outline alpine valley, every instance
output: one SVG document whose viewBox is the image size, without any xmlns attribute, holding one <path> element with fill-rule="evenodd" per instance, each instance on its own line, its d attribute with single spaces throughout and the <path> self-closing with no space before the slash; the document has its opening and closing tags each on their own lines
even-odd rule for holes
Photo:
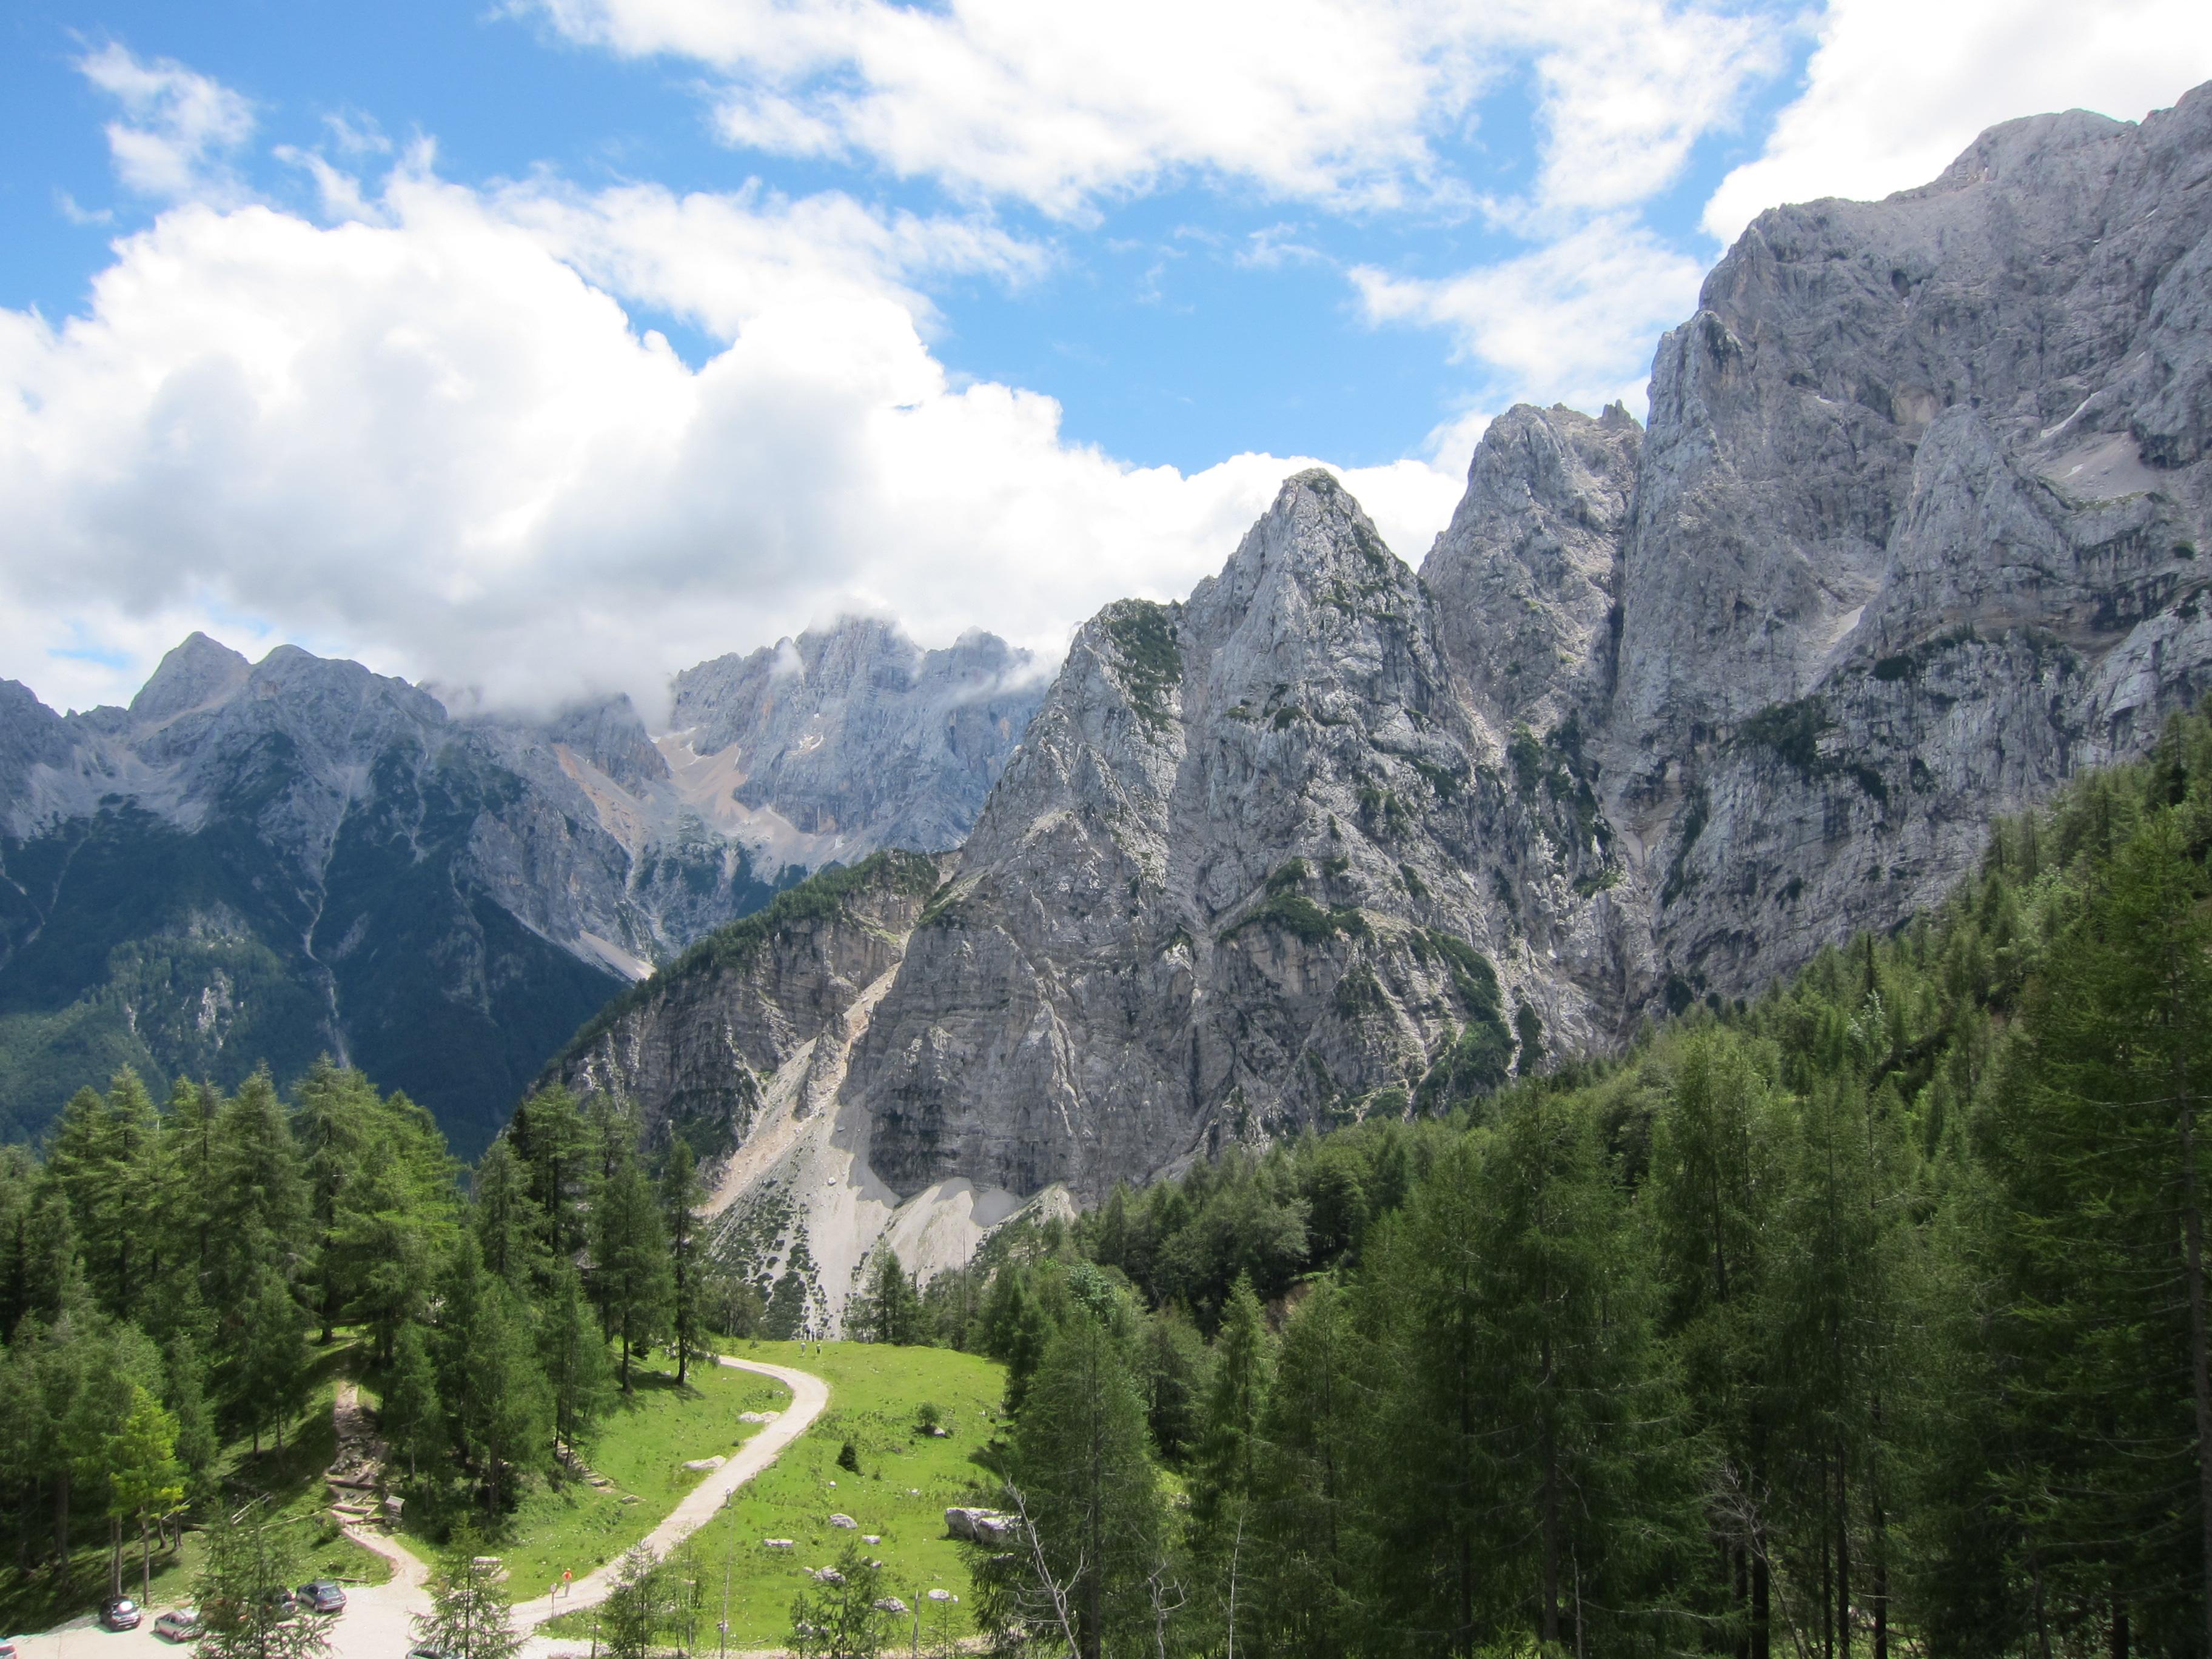
<svg viewBox="0 0 2212 1659">
<path fill-rule="evenodd" d="M 957 844 L 1042 693 L 1025 654 L 981 635 L 926 653 L 884 623 L 850 619 L 744 658 L 724 657 L 677 678 L 672 732 L 653 737 L 625 697 L 540 720 L 454 717 L 430 690 L 285 647 L 256 664 L 198 634 L 172 651 L 129 707 L 58 716 L 18 684 L 0 682 L 0 1137 L 37 1134 L 73 1091 L 129 1064 L 151 1078 L 183 1074 L 232 1087 L 264 1061 L 284 1085 L 327 1053 L 428 1106 L 456 1149 L 472 1157 L 489 1141 L 549 1054 L 623 985 L 822 864 L 897 845 Z"/>
<path fill-rule="evenodd" d="M 1295 476 L 1216 574 L 1177 603 L 1121 600 L 1081 627 L 1048 690 L 1021 656 L 985 635 L 924 653 L 884 624 L 855 623 L 678 676 L 671 732 L 656 737 L 620 702 L 535 723 L 453 717 L 428 691 L 287 648 L 255 666 L 202 638 L 180 646 L 131 707 L 58 718 L 15 687 L 0 705 L 0 1096 L 20 1135 L 116 1065 L 233 1077 L 265 1057 L 282 1079 L 328 1049 L 430 1105 L 462 1152 L 478 1151 L 531 1084 L 624 1097 L 709 1161 L 724 1252 L 817 1328 L 836 1329 L 879 1240 L 926 1273 L 1024 1207 L 1086 1206 L 1239 1143 L 1462 1103 L 1568 1054 L 1618 1050 L 1653 1016 L 1750 995 L 1828 945 L 1938 902 L 1976 863 L 1994 817 L 2045 799 L 2079 770 L 2144 753 L 2166 719 L 2212 688 L 2212 87 L 2137 125 L 2072 112 L 1995 127 L 1931 184 L 1873 204 L 1830 200 L 1764 213 L 1707 277 L 1698 312 L 1660 343 L 1648 416 L 1517 406 L 1485 430 L 1457 513 L 1415 571 L 1328 472 Z"/>
</svg>

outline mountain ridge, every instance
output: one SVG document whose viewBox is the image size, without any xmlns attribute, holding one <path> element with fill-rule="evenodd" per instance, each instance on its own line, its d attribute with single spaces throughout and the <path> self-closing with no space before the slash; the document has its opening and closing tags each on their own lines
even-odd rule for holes
<svg viewBox="0 0 2212 1659">
<path fill-rule="evenodd" d="M 776 734 L 722 744 L 700 777 L 683 776 L 624 696 L 584 702 L 544 720 L 450 711 L 428 689 L 284 645 L 256 664 L 200 633 L 167 653 L 129 706 L 58 715 L 12 682 L 0 685 L 0 1133 L 33 1134 L 70 1091 L 127 1064 L 157 1076 L 188 1073 L 232 1085 L 263 1060 L 287 1079 L 325 1051 L 421 1099 L 465 1152 L 480 1149 L 551 1053 L 606 999 L 722 922 L 757 908 L 828 854 L 823 842 L 780 840 L 757 825 L 777 812 L 772 787 L 757 813 L 732 802 L 732 782 L 777 759 Z M 1027 656 L 978 635 L 963 647 L 1002 669 L 994 720 L 969 731 L 957 777 L 927 750 L 901 772 L 904 808 L 951 823 L 1012 744 Z M 829 680 L 826 694 L 866 710 L 880 746 L 943 719 L 940 703 L 906 685 L 873 684 L 860 661 L 860 690 Z M 850 619 L 800 641 L 819 659 L 858 636 L 878 656 L 915 648 L 878 622 Z M 880 771 L 879 752 L 817 741 L 813 781 L 834 790 L 840 769 Z M 858 858 L 895 824 L 862 811 L 848 819 L 839 845 Z"/>
<path fill-rule="evenodd" d="M 1218 574 L 1174 605 L 1120 600 L 1086 623 L 956 862 L 870 999 L 828 1103 L 865 1164 L 823 1178 L 894 1194 L 884 1238 L 918 1240 L 957 1183 L 1027 1201 L 1087 1201 L 1242 1141 L 1468 1099 L 1563 1052 L 1617 1048 L 1651 1014 L 1746 994 L 1832 943 L 1938 901 L 1978 855 L 1987 822 L 2044 799 L 2078 769 L 2140 751 L 2168 714 L 2212 690 L 2212 629 L 2196 555 L 2212 523 L 2212 88 L 2137 125 L 2074 114 L 1996 127 L 1929 185 L 1873 204 L 1822 202 L 1762 214 L 1707 277 L 1698 313 L 1660 342 L 1649 422 L 1521 405 L 1490 424 L 1470 459 L 1467 495 L 1417 574 L 1393 556 L 1329 474 L 1294 477 Z M 817 1218 L 842 1212 L 828 1192 L 785 1197 Z M 825 1274 L 810 1291 L 834 1313 L 848 1288 Z"/>
</svg>

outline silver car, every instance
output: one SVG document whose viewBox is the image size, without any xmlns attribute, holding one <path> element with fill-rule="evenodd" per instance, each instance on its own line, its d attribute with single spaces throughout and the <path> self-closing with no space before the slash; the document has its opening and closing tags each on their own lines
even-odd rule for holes
<svg viewBox="0 0 2212 1659">
<path fill-rule="evenodd" d="M 199 1638 L 204 1632 L 197 1609 L 190 1607 L 168 1610 L 158 1616 L 154 1626 L 155 1634 L 173 1643 L 187 1643 Z"/>
</svg>

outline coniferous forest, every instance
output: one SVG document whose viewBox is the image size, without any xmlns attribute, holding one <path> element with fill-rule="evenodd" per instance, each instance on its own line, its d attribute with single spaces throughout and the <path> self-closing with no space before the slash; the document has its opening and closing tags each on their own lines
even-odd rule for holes
<svg viewBox="0 0 2212 1659">
<path fill-rule="evenodd" d="M 2212 1023 L 2212 720 L 2177 720 L 2148 761 L 2084 777 L 2045 811 L 1995 826 L 1982 869 L 1938 912 L 1831 951 L 1754 1001 L 1697 1008 L 1610 1060 L 1565 1060 L 1503 1087 L 1214 1161 L 1075 1218 L 1003 1228 L 970 1264 L 919 1285 L 885 1252 L 847 1322 L 863 1340 L 966 1346 L 1005 1363 L 1011 1419 L 977 1464 L 976 1499 L 1017 1519 L 973 1553 L 975 1610 L 1004 1650 L 1103 1655 L 2022 1655 L 2212 1654 L 2212 1448 L 2198 1105 Z M 158 1103 L 134 1076 L 70 1100 L 41 1155 L 0 1152 L 0 1547 L 18 1571 L 58 1571 L 87 1537 L 153 1550 L 221 1499 L 210 1474 L 222 1437 L 278 1446 L 298 1425 L 314 1354 L 343 1327 L 368 1349 L 409 1502 L 489 1537 L 530 1483 L 555 1478 L 649 1349 L 695 1358 L 773 1319 L 772 1286 L 735 1282 L 717 1263 L 689 1147 L 646 1145 L 621 1103 L 535 1094 L 473 1171 L 460 1171 L 422 1109 L 326 1064 L 283 1101 L 263 1075 L 229 1095 L 180 1082 Z"/>
</svg>

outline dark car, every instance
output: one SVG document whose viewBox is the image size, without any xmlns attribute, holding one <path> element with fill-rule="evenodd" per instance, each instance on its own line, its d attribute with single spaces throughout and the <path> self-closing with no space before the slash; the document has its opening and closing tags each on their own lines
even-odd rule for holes
<svg viewBox="0 0 2212 1659">
<path fill-rule="evenodd" d="M 300 1606 L 299 1598 L 290 1589 L 281 1587 L 270 1594 L 267 1604 L 278 1616 L 280 1622 L 296 1615 Z"/>
<path fill-rule="evenodd" d="M 336 1581 L 329 1579 L 319 1579 L 301 1585 L 297 1592 L 300 1602 L 310 1610 L 319 1613 L 336 1613 L 343 1611 L 347 1602 L 345 1592 Z"/>
<path fill-rule="evenodd" d="M 410 1652 L 406 1659 L 452 1659 L 452 1657 L 441 1650 L 428 1647 L 418 1647 Z"/>
<path fill-rule="evenodd" d="M 11 1643 L 0 1640 L 0 1659 L 18 1659 L 16 1647 Z"/>
<path fill-rule="evenodd" d="M 139 1626 L 143 1615 L 137 1603 L 130 1597 L 115 1596 L 106 1599 L 100 1605 L 100 1621 L 104 1628 L 116 1632 L 132 1630 Z"/>
</svg>

